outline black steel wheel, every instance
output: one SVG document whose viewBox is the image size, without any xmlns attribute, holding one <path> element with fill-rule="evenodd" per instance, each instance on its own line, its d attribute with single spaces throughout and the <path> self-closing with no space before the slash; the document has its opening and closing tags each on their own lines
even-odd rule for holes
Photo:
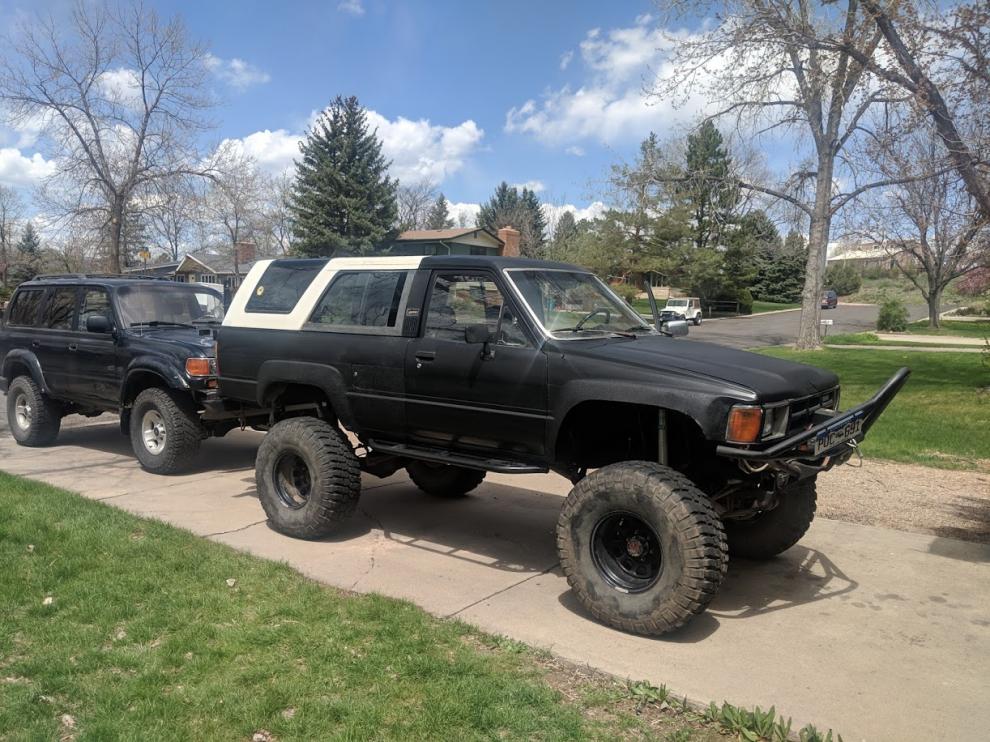
<svg viewBox="0 0 990 742">
<path fill-rule="evenodd" d="M 631 593 L 638 593 L 648 589 L 660 576 L 663 565 L 661 543 L 656 533 L 646 521 L 631 513 L 619 511 L 604 515 L 594 527 L 591 539 L 592 556 L 603 577 L 616 588 Z"/>
<path fill-rule="evenodd" d="M 579 602 L 600 622 L 624 631 L 655 636 L 676 629 L 704 610 L 717 592 L 727 568 L 727 551 L 722 524 L 709 498 L 680 473 L 653 462 L 635 461 L 608 465 L 583 478 L 566 497 L 557 525 L 557 544 L 562 570 Z"/>
<path fill-rule="evenodd" d="M 282 503 L 291 509 L 297 509 L 305 506 L 311 494 L 313 477 L 309 467 L 305 460 L 295 451 L 287 450 L 280 454 L 274 463 L 272 477 L 275 491 Z"/>
</svg>

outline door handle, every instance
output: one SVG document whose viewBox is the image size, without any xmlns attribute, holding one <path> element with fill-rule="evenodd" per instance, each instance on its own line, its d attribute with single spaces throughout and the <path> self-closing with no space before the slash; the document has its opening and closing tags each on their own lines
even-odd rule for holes
<svg viewBox="0 0 990 742">
<path fill-rule="evenodd" d="M 415 358 L 419 361 L 431 361 L 435 360 L 436 354 L 434 351 L 417 351 L 415 354 Z"/>
<path fill-rule="evenodd" d="M 72 343 L 67 346 L 68 351 L 71 352 L 75 352 L 78 350 L 78 346 L 76 343 Z"/>
</svg>

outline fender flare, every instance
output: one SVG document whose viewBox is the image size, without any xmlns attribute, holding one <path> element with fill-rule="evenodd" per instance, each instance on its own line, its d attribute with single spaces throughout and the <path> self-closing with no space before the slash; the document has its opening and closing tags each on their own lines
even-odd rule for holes
<svg viewBox="0 0 990 742">
<path fill-rule="evenodd" d="M 179 371 L 170 364 L 153 356 L 136 356 L 128 365 L 121 384 L 120 393 L 120 399 L 122 408 L 126 405 L 127 392 L 135 375 L 139 373 L 151 373 L 162 379 L 169 388 L 185 391 L 190 389 L 189 384 Z"/>
<path fill-rule="evenodd" d="M 324 392 L 329 400 L 333 411 L 340 422 L 349 427 L 355 423 L 347 396 L 346 387 L 339 371 L 332 367 L 321 364 L 296 361 L 270 360 L 262 363 L 257 373 L 257 404 L 262 407 L 267 407 L 270 401 L 269 392 L 280 384 L 297 384 L 315 387 Z"/>
<path fill-rule="evenodd" d="M 41 365 L 35 354 L 29 350 L 21 349 L 13 349 L 8 352 L 4 358 L 1 375 L 9 382 L 13 380 L 10 377 L 10 369 L 16 362 L 21 363 L 27 367 L 29 374 L 34 382 L 38 385 L 44 394 L 51 396 L 51 391 L 45 380 Z"/>
<path fill-rule="evenodd" d="M 567 383 L 561 388 L 551 413 L 551 423 L 548 430 L 548 451 L 555 451 L 560 430 L 569 413 L 581 403 L 595 401 L 639 404 L 661 408 L 682 414 L 694 421 L 707 439 L 717 441 L 723 439 L 725 422 L 731 405 L 746 401 L 745 395 L 731 397 L 715 394 L 703 384 L 679 376 L 669 387 L 657 383 L 645 384 L 629 381 L 605 380 L 575 380 Z"/>
</svg>

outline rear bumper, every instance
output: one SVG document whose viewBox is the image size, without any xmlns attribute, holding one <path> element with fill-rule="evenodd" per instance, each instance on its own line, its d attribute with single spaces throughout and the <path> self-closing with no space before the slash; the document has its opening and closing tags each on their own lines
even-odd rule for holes
<svg viewBox="0 0 990 742">
<path fill-rule="evenodd" d="M 761 464 L 778 461 L 801 460 L 816 462 L 851 453 L 848 442 L 843 441 L 831 448 L 814 453 L 814 442 L 822 436 L 827 437 L 852 423 L 862 420 L 862 430 L 853 440 L 860 442 L 910 376 L 910 368 L 900 368 L 871 399 L 848 411 L 835 414 L 788 438 L 763 449 L 722 444 L 716 447 L 717 455 Z"/>
</svg>

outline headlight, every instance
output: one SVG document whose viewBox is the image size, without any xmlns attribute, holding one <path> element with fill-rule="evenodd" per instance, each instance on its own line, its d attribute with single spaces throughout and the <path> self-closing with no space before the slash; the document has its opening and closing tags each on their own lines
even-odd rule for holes
<svg viewBox="0 0 990 742">
<path fill-rule="evenodd" d="M 761 433 L 761 439 L 766 440 L 783 437 L 787 430 L 789 418 L 789 406 L 786 404 L 765 408 L 762 430 Z"/>
<path fill-rule="evenodd" d="M 756 406 L 734 406 L 731 410 L 729 415 L 726 433 L 727 442 L 740 443 L 752 443 L 758 440 L 761 432 L 763 420 L 763 408 Z"/>
</svg>

